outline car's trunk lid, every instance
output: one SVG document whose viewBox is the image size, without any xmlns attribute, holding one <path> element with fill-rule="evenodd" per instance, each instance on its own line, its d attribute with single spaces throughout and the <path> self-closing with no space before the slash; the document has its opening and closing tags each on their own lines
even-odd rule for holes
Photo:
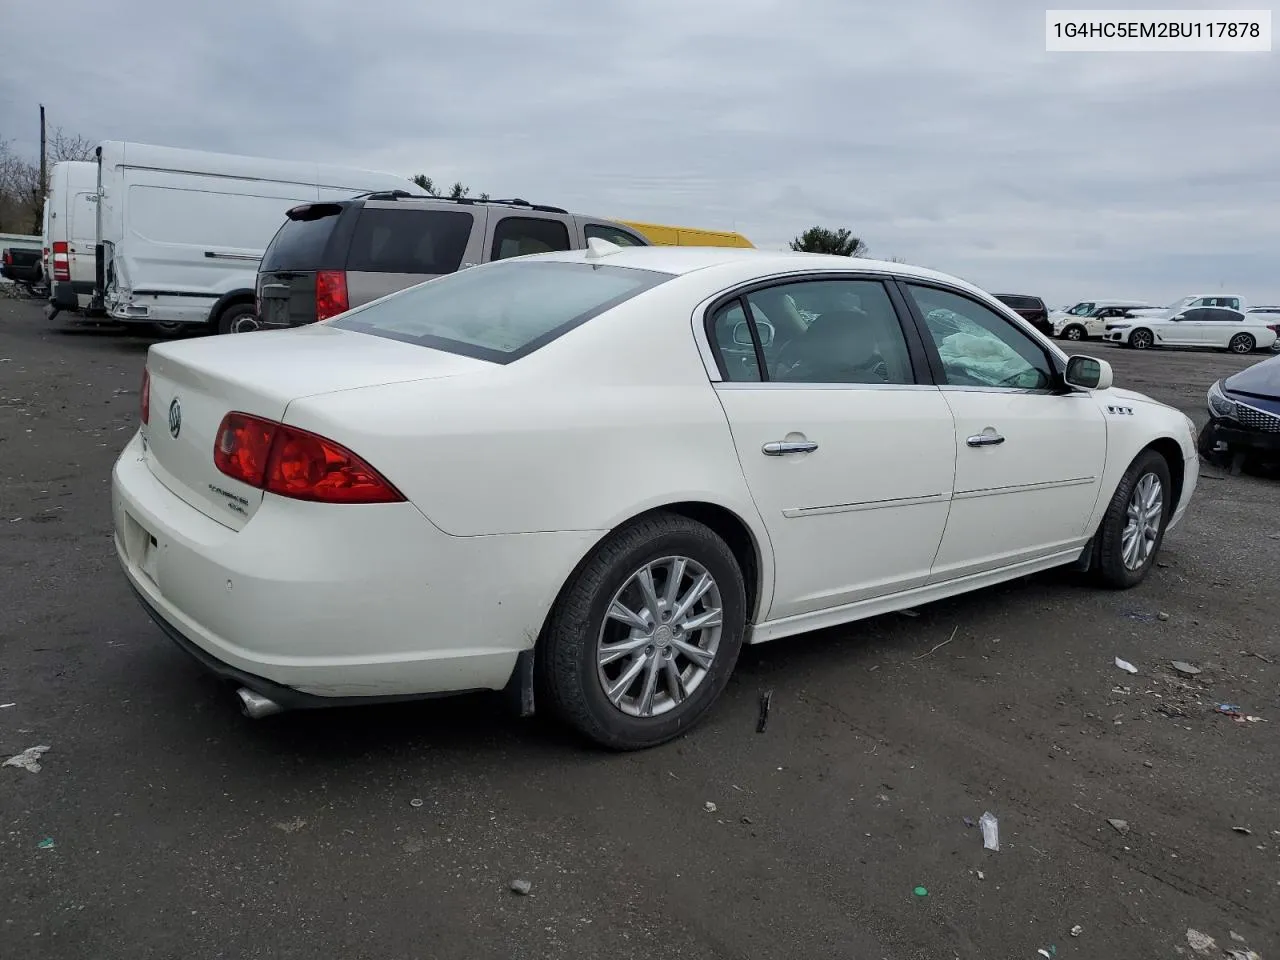
<svg viewBox="0 0 1280 960">
<path fill-rule="evenodd" d="M 319 325 L 289 331 L 220 336 L 153 346 L 148 354 L 150 423 L 143 427 L 147 463 L 153 474 L 173 493 L 208 516 L 233 529 L 241 529 L 260 507 L 264 493 L 219 471 L 213 457 L 216 435 L 226 413 L 237 411 L 280 422 L 291 400 L 380 384 L 446 377 L 493 367 L 484 361 Z"/>
</svg>

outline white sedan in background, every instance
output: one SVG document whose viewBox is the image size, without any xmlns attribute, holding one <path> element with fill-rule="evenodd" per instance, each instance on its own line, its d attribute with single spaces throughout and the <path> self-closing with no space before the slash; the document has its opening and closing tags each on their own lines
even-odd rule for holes
<svg viewBox="0 0 1280 960">
<path fill-rule="evenodd" d="M 1112 385 L 1105 361 L 1065 355 L 997 300 L 959 279 L 902 264 L 754 250 L 614 246 L 594 239 L 590 249 L 499 261 L 443 277 L 296 330 L 158 344 L 148 351 L 139 429 L 113 468 L 115 547 L 129 583 L 160 628 L 213 672 L 233 681 L 250 717 L 285 709 L 507 688 L 530 713 L 536 700 L 595 741 L 618 750 L 654 746 L 690 729 L 725 689 L 743 643 L 760 643 L 921 604 L 1058 566 L 1075 565 L 1111 588 L 1133 587 L 1149 573 L 1166 532 L 1183 517 L 1199 476 L 1192 424 L 1181 412 Z"/>
<path fill-rule="evenodd" d="M 1183 346 L 1225 349 L 1238 354 L 1248 354 L 1258 349 L 1270 349 L 1277 340 L 1276 320 L 1257 314 L 1249 314 L 1223 307 L 1199 307 L 1165 316 L 1133 316 L 1107 322 L 1105 340 L 1140 349 L 1148 349 L 1155 346 Z"/>
</svg>

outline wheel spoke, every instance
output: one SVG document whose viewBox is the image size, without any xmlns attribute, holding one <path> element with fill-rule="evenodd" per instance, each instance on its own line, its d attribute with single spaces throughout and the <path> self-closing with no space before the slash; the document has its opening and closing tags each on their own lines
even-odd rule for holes
<svg viewBox="0 0 1280 960">
<path fill-rule="evenodd" d="M 692 608 L 714 585 L 714 579 L 707 573 L 703 573 L 694 583 L 685 595 L 672 615 L 672 620 L 677 623 L 681 622 Z"/>
<path fill-rule="evenodd" d="M 677 638 L 672 640 L 672 645 L 694 663 L 704 669 L 709 669 L 715 658 L 714 652 L 707 651 L 682 639 Z"/>
<path fill-rule="evenodd" d="M 602 644 L 599 648 L 598 662 L 600 666 L 605 666 L 623 657 L 634 653 L 652 641 L 646 635 L 611 644 Z"/>
<path fill-rule="evenodd" d="M 639 705 L 639 714 L 644 718 L 652 715 L 654 699 L 657 686 L 659 671 L 659 659 L 656 655 L 647 660 L 647 668 Z"/>
<path fill-rule="evenodd" d="M 615 599 L 608 610 L 608 617 L 622 622 L 635 629 L 648 632 L 652 627 L 647 621 L 620 601 Z"/>
<path fill-rule="evenodd" d="M 676 666 L 673 658 L 664 660 L 663 667 L 668 693 L 674 702 L 680 703 L 687 697 L 687 693 L 681 672 Z"/>
<path fill-rule="evenodd" d="M 627 691 L 631 686 L 636 678 L 645 667 L 648 661 L 645 657 L 636 657 L 613 685 L 607 691 L 608 699 L 616 705 L 620 703 Z"/>
<path fill-rule="evenodd" d="M 656 622 L 661 604 L 657 596 L 651 568 L 647 565 L 635 575 L 635 579 L 641 591 L 646 606 L 650 615 Z"/>
<path fill-rule="evenodd" d="M 681 621 L 678 625 L 684 629 L 686 633 L 691 633 L 699 630 L 722 625 L 722 611 L 718 607 Z"/>
<path fill-rule="evenodd" d="M 670 564 L 668 580 L 664 592 L 663 603 L 665 607 L 669 609 L 675 606 L 681 584 L 684 578 L 688 562 L 683 558 L 674 558 Z"/>
</svg>

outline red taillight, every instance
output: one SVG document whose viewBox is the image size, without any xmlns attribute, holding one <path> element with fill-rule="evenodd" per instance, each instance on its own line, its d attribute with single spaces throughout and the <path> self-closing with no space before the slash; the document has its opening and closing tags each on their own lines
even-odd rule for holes
<svg viewBox="0 0 1280 960">
<path fill-rule="evenodd" d="M 150 384 L 149 369 L 144 366 L 140 394 L 141 421 L 144 425 L 149 423 L 150 391 Z"/>
<path fill-rule="evenodd" d="M 10 265 L 13 263 L 13 259 L 11 251 L 9 249 L 5 249 L 3 253 L 3 261 L 5 265 Z"/>
<path fill-rule="evenodd" d="M 221 472 L 251 486 L 288 498 L 329 503 L 380 503 L 403 502 L 405 497 L 368 464 L 346 448 L 313 433 L 243 413 L 233 412 L 224 417 L 215 439 L 214 461 Z"/>
<path fill-rule="evenodd" d="M 345 312 L 349 309 L 349 304 L 345 271 L 338 271 L 323 270 L 316 273 L 316 320 L 321 321 Z"/>
<path fill-rule="evenodd" d="M 71 280 L 69 261 L 69 243 L 57 240 L 52 246 L 54 280 L 67 281 Z"/>
</svg>

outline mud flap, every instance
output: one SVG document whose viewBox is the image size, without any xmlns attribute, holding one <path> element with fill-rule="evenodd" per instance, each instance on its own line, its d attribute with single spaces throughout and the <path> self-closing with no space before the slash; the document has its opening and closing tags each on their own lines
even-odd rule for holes
<svg viewBox="0 0 1280 960">
<path fill-rule="evenodd" d="M 1091 569 L 1094 557 L 1096 536 L 1088 541 L 1084 547 L 1079 557 L 1070 565 L 1070 569 L 1077 572 L 1086 573 Z"/>
<path fill-rule="evenodd" d="M 529 649 L 520 653 L 510 679 L 502 694 L 517 717 L 524 718 L 535 716 L 534 674 L 535 650 Z"/>
</svg>

